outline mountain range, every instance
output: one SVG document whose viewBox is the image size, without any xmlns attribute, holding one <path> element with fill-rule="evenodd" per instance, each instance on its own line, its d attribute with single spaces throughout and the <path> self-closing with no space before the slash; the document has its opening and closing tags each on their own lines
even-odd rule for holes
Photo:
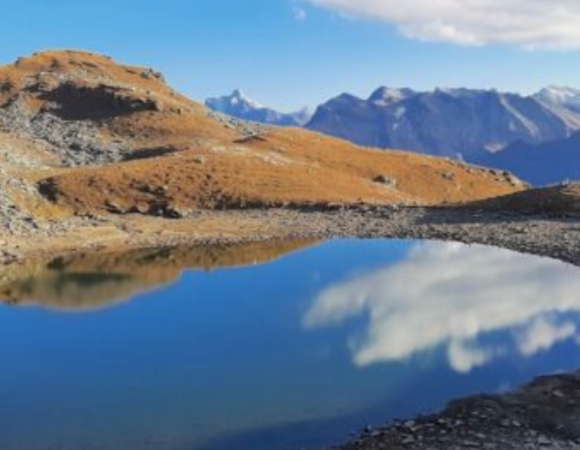
<svg viewBox="0 0 580 450">
<path fill-rule="evenodd" d="M 521 141 L 532 144 L 567 138 L 576 130 L 580 129 L 580 108 L 570 108 L 576 99 L 580 102 L 580 92 L 564 93 L 556 88 L 548 88 L 533 96 L 525 96 L 488 90 L 452 89 L 439 89 L 429 92 L 418 92 L 407 89 L 393 89 L 384 87 L 377 90 L 366 100 L 347 94 L 341 95 L 320 106 L 307 126 L 310 129 L 346 139 L 362 145 L 386 148 L 397 148 L 470 161 L 485 153 L 501 151 L 514 142 Z"/>
<path fill-rule="evenodd" d="M 240 119 L 267 124 L 282 126 L 288 126 L 301 127 L 307 124 L 312 116 L 311 112 L 306 108 L 293 113 L 282 113 L 270 108 L 264 106 L 245 96 L 241 90 L 234 90 L 232 94 L 216 98 L 207 99 L 205 103 L 207 107 L 217 112 L 223 113 Z"/>
<path fill-rule="evenodd" d="M 580 90 L 564 87 L 551 86 L 531 95 L 505 93 L 494 90 L 454 89 L 438 89 L 424 93 L 405 88 L 399 89 L 381 87 L 365 99 L 349 94 L 342 94 L 319 106 L 313 116 L 304 126 L 308 129 L 344 139 L 363 146 L 406 150 L 451 158 L 511 171 L 526 181 L 536 184 L 554 183 L 568 178 L 580 179 L 580 172 L 572 162 L 580 159 L 580 140 L 576 134 L 580 129 Z M 248 118 L 248 111 L 244 116 L 230 109 L 227 113 L 239 117 Z"/>
</svg>

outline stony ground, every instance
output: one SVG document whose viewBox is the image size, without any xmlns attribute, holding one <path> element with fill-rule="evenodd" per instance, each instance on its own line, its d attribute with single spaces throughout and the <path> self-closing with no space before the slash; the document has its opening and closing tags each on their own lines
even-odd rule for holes
<svg viewBox="0 0 580 450">
<path fill-rule="evenodd" d="M 360 438 L 336 450 L 393 450 L 412 449 L 416 450 L 455 449 L 478 449 L 517 450 L 550 449 L 559 450 L 580 448 L 580 374 L 568 374 L 541 378 L 514 393 L 501 396 L 480 396 L 453 402 L 440 414 L 394 423 L 386 428 L 366 429 Z"/>
<path fill-rule="evenodd" d="M 499 212 L 487 213 L 465 210 L 355 206 L 342 209 L 256 209 L 232 211 L 196 211 L 176 220 L 137 215 L 109 215 L 105 217 L 76 217 L 38 224 L 30 228 L 22 226 L 19 233 L 0 236 L 4 243 L 3 250 L 11 255 L 10 259 L 20 259 L 45 252 L 83 250 L 97 247 L 118 246 L 134 247 L 187 244 L 214 241 L 230 241 L 283 240 L 297 238 L 331 239 L 336 238 L 411 238 L 441 240 L 492 245 L 527 253 L 550 257 L 580 265 L 580 217 L 563 218 L 535 215 L 517 216 Z M 0 226 L 16 226 L 14 217 L 7 213 Z M 80 234 L 84 237 L 81 241 L 70 238 Z M 29 218 L 23 217 L 22 222 L 28 222 Z"/>
</svg>

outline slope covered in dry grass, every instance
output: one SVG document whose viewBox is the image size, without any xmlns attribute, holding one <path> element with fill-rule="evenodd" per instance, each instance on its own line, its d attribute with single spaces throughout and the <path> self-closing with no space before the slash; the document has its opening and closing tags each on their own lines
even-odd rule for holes
<svg viewBox="0 0 580 450">
<path fill-rule="evenodd" d="M 193 208 L 236 208 L 240 207 L 340 203 L 426 204 L 455 203 L 513 192 L 518 188 L 501 175 L 487 171 L 472 169 L 456 163 L 400 152 L 383 153 L 355 148 L 343 142 L 319 137 L 300 130 L 286 131 L 268 131 L 261 138 L 241 143 L 193 148 L 173 155 L 118 164 L 106 167 L 76 169 L 43 181 L 43 192 L 57 203 L 73 207 L 74 211 L 109 210 L 116 212 L 151 212 L 176 211 Z"/>
<path fill-rule="evenodd" d="M 78 51 L 50 51 L 36 54 L 0 69 L 0 129 L 33 146 L 35 155 L 29 157 L 35 161 L 43 154 L 43 170 L 29 171 L 29 177 L 40 184 L 45 198 L 60 211 L 73 213 L 106 212 L 174 215 L 175 211 L 209 208 L 339 203 L 424 204 L 456 203 L 508 194 L 523 189 L 524 185 L 507 174 L 472 167 L 451 161 L 402 152 L 363 149 L 339 140 L 302 130 L 265 128 L 216 115 L 171 89 L 160 74 L 150 69 L 120 65 L 103 56 Z M 12 145 L 11 152 L 33 153 L 21 145 Z"/>
</svg>

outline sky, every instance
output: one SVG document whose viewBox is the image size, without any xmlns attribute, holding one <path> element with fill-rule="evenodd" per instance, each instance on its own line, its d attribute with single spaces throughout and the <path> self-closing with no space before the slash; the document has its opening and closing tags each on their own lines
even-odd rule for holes
<svg viewBox="0 0 580 450">
<path fill-rule="evenodd" d="M 120 62 L 154 67 L 165 74 L 170 84 L 185 94 L 199 101 L 228 93 L 237 87 L 259 102 L 287 111 L 307 106 L 313 107 L 345 91 L 365 98 L 379 86 L 431 89 L 437 87 L 496 88 L 502 90 L 530 93 L 547 85 L 580 86 L 580 2 L 576 0 L 407 0 L 402 3 L 398 0 L 163 0 L 22 0 L 5 2 L 0 10 L 0 64 L 10 63 L 18 57 L 49 48 L 68 48 L 89 50 L 110 55 Z"/>
</svg>

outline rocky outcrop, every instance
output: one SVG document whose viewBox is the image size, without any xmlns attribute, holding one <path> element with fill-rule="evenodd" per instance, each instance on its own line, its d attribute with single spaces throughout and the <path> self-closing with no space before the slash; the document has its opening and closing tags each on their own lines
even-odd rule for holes
<svg viewBox="0 0 580 450">
<path fill-rule="evenodd" d="M 340 450 L 377 450 L 381 449 L 398 450 L 402 449 L 413 450 L 437 449 L 442 450 L 462 449 L 535 450 L 545 449 L 560 450 L 580 449 L 580 373 L 542 377 L 512 394 L 478 396 L 453 402 L 441 413 L 416 419 L 399 422 L 387 427 L 375 429 L 368 428 L 359 439 L 340 448 Z"/>
<path fill-rule="evenodd" d="M 47 102 L 45 109 L 58 117 L 68 121 L 75 120 L 101 120 L 143 111 L 160 111 L 162 107 L 159 101 L 153 98 L 135 96 L 131 90 L 117 86 L 104 84 L 83 84 L 67 81 L 48 90 L 39 87 L 38 91 L 43 93 L 38 97 Z"/>
<path fill-rule="evenodd" d="M 166 85 L 161 74 L 149 69 L 117 65 L 110 58 L 90 53 L 65 51 L 38 53 L 29 58 L 22 58 L 12 65 L 0 68 L 0 129 L 8 133 L 17 134 L 28 141 L 41 143 L 52 153 L 59 156 L 61 165 L 72 166 L 115 163 L 129 157 L 134 150 L 140 152 L 161 140 L 165 143 L 172 124 L 200 106 L 178 94 Z M 186 120 L 182 120 L 183 125 L 175 127 L 173 138 L 191 142 L 194 137 L 204 138 L 212 135 L 211 131 L 204 133 L 201 124 L 188 124 Z M 207 130 L 211 129 L 209 118 Z"/>
</svg>

